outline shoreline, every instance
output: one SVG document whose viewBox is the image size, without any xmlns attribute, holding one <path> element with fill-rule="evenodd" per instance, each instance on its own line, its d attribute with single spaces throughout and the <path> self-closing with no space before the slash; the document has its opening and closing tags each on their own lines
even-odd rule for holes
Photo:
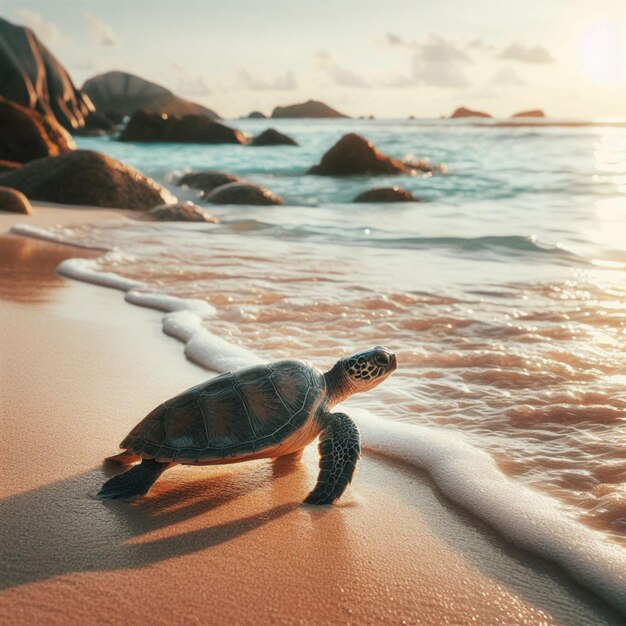
<svg viewBox="0 0 626 626">
<path fill-rule="evenodd" d="M 118 606 L 92 607 L 96 611 L 134 610 L 139 618 L 142 603 L 158 604 L 164 623 L 178 602 L 200 617 L 215 593 L 223 602 L 221 619 L 241 618 L 237 623 L 291 623 L 300 617 L 304 623 L 471 623 L 492 623 L 496 618 L 507 623 L 551 623 L 619 623 L 619 617 L 553 565 L 514 547 L 469 514 L 444 499 L 423 472 L 365 453 L 354 483 L 339 506 L 316 512 L 299 504 L 315 478 L 317 461 L 313 445 L 307 451 L 304 464 L 285 474 L 264 461 L 190 472 L 180 468 L 140 504 L 107 506 L 88 497 L 105 477 L 98 464 L 138 419 L 164 397 L 208 377 L 205 371 L 181 358 L 178 342 L 162 341 L 159 312 L 139 307 L 128 307 L 117 292 L 58 278 L 50 268 L 61 256 L 94 256 L 54 244 L 32 241 L 30 256 L 54 278 L 43 299 L 6 303 L 2 312 L 4 335 L 25 372 L 41 374 L 31 396 L 24 391 L 34 386 L 8 372 L 2 376 L 19 388 L 8 388 L 14 413 L 27 416 L 26 423 L 9 428 L 9 440 L 25 439 L 19 459 L 9 453 L 4 470 L 10 478 L 3 491 L 3 530 L 9 569 L 33 558 L 28 548 L 44 553 L 18 570 L 27 580 L 15 580 L 15 571 L 2 574 L 9 585 L 0 595 L 0 616 L 11 604 L 26 622 L 49 617 L 60 595 L 88 620 L 89 612 L 70 597 L 72 587 L 80 590 L 78 597 L 96 599 L 99 590 L 112 589 Z M 42 435 L 38 413 L 47 396 L 57 394 L 42 427 L 53 435 L 56 455 L 42 454 L 51 463 L 36 481 L 28 463 Z M 62 416 L 65 388 L 91 420 Z M 94 363 L 89 355 L 53 368 L 61 353 L 65 360 L 85 352 L 105 356 Z M 49 509 L 57 506 L 60 498 L 64 505 L 57 521 Z M 20 345 L 25 329 L 32 331 L 27 346 Z M 215 580 L 209 573 L 216 566 L 225 579 Z M 15 518 L 26 527 L 22 532 L 10 524 Z M 331 594 L 320 607 L 319 591 Z M 139 382 L 131 376 L 136 369 L 144 373 Z M 8 539 L 19 531 L 22 545 Z M 129 590 L 129 577 L 142 587 Z M 85 222 L 96 215 L 84 210 Z M 53 562 L 65 554 L 61 568 Z M 241 579 L 250 585 L 236 588 Z M 49 538 L 47 521 L 54 526 Z M 263 601 L 267 610 L 258 616 Z"/>
</svg>

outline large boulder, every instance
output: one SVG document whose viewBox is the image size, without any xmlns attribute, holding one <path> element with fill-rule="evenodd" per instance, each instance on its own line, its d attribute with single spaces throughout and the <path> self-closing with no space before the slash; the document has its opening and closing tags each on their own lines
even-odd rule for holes
<svg viewBox="0 0 626 626">
<path fill-rule="evenodd" d="M 143 210 L 162 204 L 178 201 L 171 193 L 154 181 L 122 163 L 104 155 L 93 151 L 77 150 L 54 157 L 38 159 L 17 170 L 0 174 L 0 185 L 10 187 L 22 192 L 30 199 L 67 204 Z"/>
<path fill-rule="evenodd" d="M 253 139 L 250 145 L 257 146 L 286 145 L 297 146 L 298 144 L 294 139 L 280 132 L 273 128 L 269 128 Z"/>
<path fill-rule="evenodd" d="M 248 183 L 236 183 L 236 182 L 220 186 L 204 196 L 203 197 L 208 201 L 215 204 L 232 204 L 255 205 L 280 205 L 284 204 L 283 200 L 264 187 Z"/>
<path fill-rule="evenodd" d="M 344 136 L 331 148 L 324 154 L 319 164 L 309 169 L 308 174 L 335 176 L 364 175 L 380 175 L 409 174 L 413 171 L 400 161 L 386 156 L 377 149 L 372 142 L 357 134 L 351 133 Z"/>
<path fill-rule="evenodd" d="M 147 211 L 146 216 L 157 221 L 186 221 L 199 222 L 216 223 L 220 221 L 202 208 L 192 202 L 178 202 L 173 204 L 162 204 Z"/>
<path fill-rule="evenodd" d="M 529 110 L 516 113 L 511 118 L 542 118 L 546 117 L 545 112 L 540 109 L 535 109 L 533 110 Z"/>
<path fill-rule="evenodd" d="M 247 116 L 248 118 L 249 119 L 266 119 L 266 115 L 259 111 L 253 111 Z"/>
<path fill-rule="evenodd" d="M 236 143 L 241 144 L 246 143 L 244 135 L 239 131 L 213 121 L 206 116 L 198 115 L 186 115 L 182 118 L 172 117 L 165 114 L 159 114 L 143 109 L 134 113 L 119 138 L 122 141 L 149 142 L 209 143 Z"/>
<path fill-rule="evenodd" d="M 137 109 L 144 109 L 159 114 L 165 114 L 169 116 L 202 115 L 214 120 L 220 119 L 217 113 L 201 105 L 176 96 L 169 90 L 162 86 L 129 73 L 118 71 L 111 71 L 91 78 L 84 83 L 82 89 L 89 97 L 98 110 L 114 121 L 116 116 L 123 116 L 132 115 Z"/>
<path fill-rule="evenodd" d="M 400 202 L 412 202 L 416 201 L 411 193 L 397 186 L 392 187 L 376 188 L 363 192 L 355 197 L 353 202 L 362 203 L 377 203 Z"/>
<path fill-rule="evenodd" d="M 279 106 L 274 109 L 271 118 L 348 118 L 349 116 L 341 113 L 322 102 L 313 100 L 308 100 L 307 102 L 284 106 Z"/>
<path fill-rule="evenodd" d="M 32 207 L 26 196 L 22 193 L 16 190 L 6 187 L 0 186 L 0 210 L 13 212 L 23 214 L 32 214 Z"/>
<path fill-rule="evenodd" d="M 235 182 L 240 183 L 247 183 L 245 180 L 236 175 L 226 173 L 217 171 L 204 171 L 202 172 L 193 172 L 183 175 L 179 180 L 177 184 L 180 186 L 186 186 L 195 189 L 200 189 L 206 194 L 216 188 L 226 184 Z"/>
<path fill-rule="evenodd" d="M 86 119 L 93 111 L 93 106 L 88 97 L 75 87 L 66 70 L 30 29 L 12 24 L 4 19 L 0 19 L 0 96 L 54 118 L 66 129 L 76 129 L 84 125 Z"/>
<path fill-rule="evenodd" d="M 74 149 L 75 143 L 67 131 L 61 127 L 54 117 L 39 113 L 33 109 L 20 105 L 0 97 L 0 159 L 21 163 L 42 157 L 55 156 Z"/>
<path fill-rule="evenodd" d="M 460 107 L 455 110 L 451 116 L 451 119 L 473 117 L 485 118 L 489 118 L 493 117 L 490 114 L 483 112 L 472 110 L 465 107 Z"/>
</svg>

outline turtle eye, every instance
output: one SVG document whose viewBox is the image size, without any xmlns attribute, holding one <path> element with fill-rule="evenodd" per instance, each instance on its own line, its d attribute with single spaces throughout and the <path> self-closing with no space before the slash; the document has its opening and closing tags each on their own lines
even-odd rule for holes
<svg viewBox="0 0 626 626">
<path fill-rule="evenodd" d="M 374 363 L 378 366 L 382 367 L 386 367 L 389 363 L 390 359 L 389 355 L 383 352 L 379 352 L 381 353 L 376 353 L 373 358 Z"/>
</svg>

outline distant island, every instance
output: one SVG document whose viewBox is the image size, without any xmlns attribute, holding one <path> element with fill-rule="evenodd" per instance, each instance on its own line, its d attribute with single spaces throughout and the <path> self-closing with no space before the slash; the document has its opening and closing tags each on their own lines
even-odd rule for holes
<svg viewBox="0 0 626 626">
<path fill-rule="evenodd" d="M 490 114 L 483 112 L 472 110 L 465 107 L 458 107 L 453 113 L 450 117 L 452 119 L 472 117 L 489 118 L 493 118 Z"/>
<path fill-rule="evenodd" d="M 348 118 L 350 117 L 334 109 L 323 102 L 312 100 L 305 101 L 307 102 L 284 106 L 277 106 L 273 111 L 271 117 L 274 118 Z"/>
<path fill-rule="evenodd" d="M 546 117 L 544 111 L 540 109 L 532 109 L 534 110 L 523 111 L 512 115 L 512 118 L 542 118 Z"/>
</svg>

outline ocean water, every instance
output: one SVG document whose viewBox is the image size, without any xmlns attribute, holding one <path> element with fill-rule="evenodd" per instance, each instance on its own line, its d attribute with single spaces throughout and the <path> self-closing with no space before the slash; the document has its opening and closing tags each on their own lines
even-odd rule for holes
<svg viewBox="0 0 626 626">
<path fill-rule="evenodd" d="M 273 147 L 123 144 L 106 138 L 78 139 L 79 147 L 98 150 L 119 159 L 171 187 L 183 199 L 197 199 L 196 191 L 174 187 L 183 171 L 217 169 L 242 175 L 284 197 L 285 207 L 210 206 L 220 224 L 166 224 L 117 219 L 91 226 L 52 229 L 57 238 L 113 250 L 94 261 L 69 262 L 61 272 L 126 290 L 128 301 L 165 310 L 164 330 L 186 342 L 187 356 L 217 371 L 260 360 L 296 357 L 328 369 L 339 357 L 378 343 L 398 353 L 399 370 L 375 391 L 349 399 L 344 408 L 362 414 L 364 431 L 373 433 L 372 415 L 415 429 L 369 445 L 385 454 L 408 444 L 442 487 L 456 476 L 454 463 L 465 468 L 455 499 L 472 509 L 469 496 L 503 480 L 500 506 L 518 506 L 512 486 L 529 487 L 522 493 L 548 497 L 550 511 L 600 544 L 624 561 L 626 538 L 626 128 L 501 128 L 457 122 L 371 121 L 237 120 L 231 124 L 253 134 L 271 125 L 299 140 L 300 147 Z M 387 154 L 445 164 L 447 173 L 412 177 L 336 178 L 305 176 L 305 172 L 344 132 L 361 132 Z M 420 202 L 392 205 L 351 203 L 357 192 L 393 183 L 411 191 Z M 539 518 L 518 533 L 566 532 Z M 484 504 L 483 517 L 497 525 L 494 500 Z M 445 467 L 428 458 L 434 449 L 450 456 Z M 625 605 L 626 572 L 615 567 Z"/>
</svg>

